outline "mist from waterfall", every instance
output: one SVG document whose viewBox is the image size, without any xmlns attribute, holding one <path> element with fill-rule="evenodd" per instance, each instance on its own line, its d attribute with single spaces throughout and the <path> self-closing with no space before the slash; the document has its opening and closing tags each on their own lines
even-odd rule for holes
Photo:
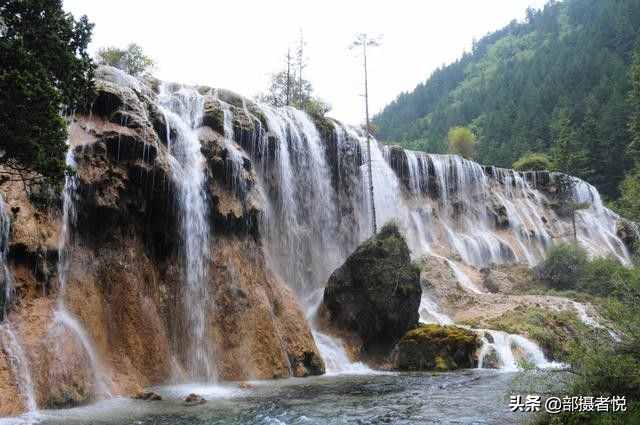
<svg viewBox="0 0 640 425">
<path fill-rule="evenodd" d="M 205 159 L 202 153 L 198 130 L 201 124 L 204 110 L 204 97 L 193 88 L 179 87 L 173 92 L 167 85 L 161 85 L 158 100 L 159 105 L 167 123 L 167 145 L 171 153 L 170 167 L 172 175 L 178 189 L 178 206 L 181 231 L 185 279 L 184 294 L 182 301 L 185 314 L 181 336 L 186 336 L 185 359 L 185 368 L 192 379 L 213 382 L 217 379 L 212 342 L 207 333 L 210 300 L 208 288 L 208 271 L 210 264 L 209 242 L 210 238 L 208 203 L 205 188 Z M 178 337 L 175 344 L 181 344 Z"/>
</svg>

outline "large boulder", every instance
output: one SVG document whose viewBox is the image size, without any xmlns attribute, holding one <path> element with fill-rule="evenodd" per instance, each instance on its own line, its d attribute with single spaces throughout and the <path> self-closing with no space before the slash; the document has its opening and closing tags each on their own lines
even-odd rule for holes
<svg viewBox="0 0 640 425">
<path fill-rule="evenodd" d="M 638 224 L 624 218 L 619 218 L 616 224 L 616 234 L 624 243 L 631 252 L 634 253 L 640 249 L 640 230 Z"/>
<path fill-rule="evenodd" d="M 327 319 L 331 327 L 340 331 L 353 334 L 361 340 L 361 354 L 366 357 L 388 354 L 400 337 L 418 324 L 418 312 L 422 291 L 420 285 L 420 269 L 410 261 L 410 252 L 406 243 L 395 224 L 385 224 L 377 235 L 363 243 L 330 277 L 324 293 L 321 315 Z"/>
<path fill-rule="evenodd" d="M 394 352 L 395 366 L 400 370 L 435 370 L 442 371 L 475 367 L 477 361 L 475 354 L 480 345 L 480 341 L 476 333 L 470 330 L 455 326 L 442 326 L 434 324 L 423 324 L 410 331 L 401 338 Z"/>
</svg>

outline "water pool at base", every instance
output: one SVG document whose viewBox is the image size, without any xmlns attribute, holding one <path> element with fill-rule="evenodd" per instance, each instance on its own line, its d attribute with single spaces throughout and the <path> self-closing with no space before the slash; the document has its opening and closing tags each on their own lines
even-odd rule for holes
<svg viewBox="0 0 640 425">
<path fill-rule="evenodd" d="M 517 424 L 528 418 L 521 413 L 512 413 L 508 407 L 509 395 L 516 393 L 529 393 L 537 381 L 558 381 L 559 372 L 531 372 L 509 373 L 485 370 L 471 370 L 451 373 L 406 373 L 326 376 L 255 382 L 256 388 L 240 389 L 234 385 L 207 386 L 194 384 L 152 388 L 164 397 L 162 401 L 141 401 L 122 398 L 116 398 L 73 409 L 40 411 L 36 419 L 38 423 L 48 425 L 75 424 L 110 425 L 121 424 L 142 425 L 285 424 L 289 425 L 308 424 Z M 208 399 L 206 404 L 191 407 L 185 406 L 182 400 L 192 391 Z M 29 418 L 15 419 L 0 423 L 26 423 Z"/>
</svg>

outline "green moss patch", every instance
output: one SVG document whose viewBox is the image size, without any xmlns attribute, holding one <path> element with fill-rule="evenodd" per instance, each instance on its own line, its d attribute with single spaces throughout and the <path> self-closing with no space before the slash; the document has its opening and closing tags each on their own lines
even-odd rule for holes
<svg viewBox="0 0 640 425">
<path fill-rule="evenodd" d="M 475 353 L 480 344 L 479 338 L 475 332 L 456 326 L 443 326 L 432 324 L 422 324 L 408 332 L 398 343 L 396 354 L 396 365 L 399 370 L 432 370 L 443 371 L 474 367 L 476 362 Z"/>
</svg>

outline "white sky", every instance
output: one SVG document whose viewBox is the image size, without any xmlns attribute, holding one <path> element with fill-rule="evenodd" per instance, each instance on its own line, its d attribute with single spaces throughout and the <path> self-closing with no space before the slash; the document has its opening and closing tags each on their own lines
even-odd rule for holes
<svg viewBox="0 0 640 425">
<path fill-rule="evenodd" d="M 123 47 L 132 42 L 138 43 L 157 63 L 156 75 L 163 80 L 227 88 L 249 97 L 266 88 L 269 74 L 283 68 L 287 46 L 294 46 L 301 28 L 304 33 L 308 63 L 306 77 L 313 83 L 316 95 L 329 102 L 334 107 L 330 115 L 350 123 L 364 122 L 363 89 L 361 58 L 347 48 L 357 32 L 367 32 L 382 35 L 382 45 L 372 50 L 369 59 L 370 113 L 378 112 L 401 92 L 413 89 L 418 83 L 425 80 L 438 66 L 452 62 L 470 49 L 472 41 L 507 24 L 513 19 L 523 20 L 527 6 L 541 8 L 547 0 L 425 0 L 419 1 L 397 0 L 254 1 L 242 0 L 206 1 L 188 0 L 175 1 L 156 0 L 64 0 L 64 7 L 77 17 L 85 13 L 95 25 L 91 50 L 108 45 Z"/>
</svg>

